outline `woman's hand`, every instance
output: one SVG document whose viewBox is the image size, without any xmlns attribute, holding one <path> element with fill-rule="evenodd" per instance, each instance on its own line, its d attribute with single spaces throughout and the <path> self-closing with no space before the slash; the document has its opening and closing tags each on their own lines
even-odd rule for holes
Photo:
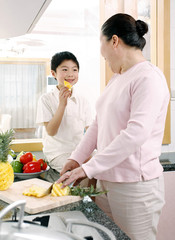
<svg viewBox="0 0 175 240">
<path fill-rule="evenodd" d="M 70 159 L 71 160 L 68 160 L 64 166 L 63 167 L 63 168 L 60 173 L 61 176 L 65 173 L 79 167 L 80 166 L 79 163 L 74 160 Z"/>
<path fill-rule="evenodd" d="M 82 167 L 79 167 L 75 169 L 74 170 L 65 172 L 56 182 L 59 183 L 63 182 L 61 183 L 63 183 L 62 188 L 63 188 L 70 184 L 74 182 L 74 185 L 76 185 L 80 182 L 87 177 L 87 176 Z"/>
</svg>

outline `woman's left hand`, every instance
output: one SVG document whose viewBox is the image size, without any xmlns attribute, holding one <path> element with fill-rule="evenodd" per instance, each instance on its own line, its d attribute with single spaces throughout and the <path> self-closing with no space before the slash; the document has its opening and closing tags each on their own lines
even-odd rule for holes
<svg viewBox="0 0 175 240">
<path fill-rule="evenodd" d="M 82 167 L 79 167 L 71 171 L 69 171 L 63 174 L 56 182 L 57 183 L 61 183 L 62 181 L 63 185 L 62 186 L 63 188 L 67 186 L 68 185 L 69 185 L 74 182 L 74 185 L 80 184 L 78 183 L 80 182 L 87 177 L 87 176 Z"/>
</svg>

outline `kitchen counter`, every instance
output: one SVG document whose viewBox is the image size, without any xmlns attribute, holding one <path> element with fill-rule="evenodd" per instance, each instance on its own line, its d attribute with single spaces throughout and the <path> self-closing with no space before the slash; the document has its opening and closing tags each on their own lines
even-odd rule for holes
<svg viewBox="0 0 175 240">
<path fill-rule="evenodd" d="M 173 163 L 165 163 L 167 164 L 162 164 L 164 171 L 164 172 L 169 171 L 175 171 L 175 164 Z"/>
<path fill-rule="evenodd" d="M 81 211 L 86 217 L 89 221 L 95 222 L 100 224 L 111 230 L 116 237 L 117 240 L 129 240 L 130 238 L 126 236 L 114 222 L 97 206 L 94 201 L 92 201 L 89 197 L 85 197 L 83 200 L 73 203 L 62 206 L 48 211 L 42 212 L 42 214 L 47 213 L 45 214 L 51 213 L 71 211 Z M 105 240 L 109 239 L 101 233 L 104 239 Z"/>
<path fill-rule="evenodd" d="M 61 212 L 74 211 L 81 211 L 86 217 L 89 221 L 95 222 L 100 224 L 112 231 L 115 236 L 117 240 L 130 240 L 130 238 L 126 236 L 114 222 L 97 206 L 94 201 L 90 200 L 92 199 L 88 197 L 86 197 L 82 200 L 74 203 L 69 204 L 43 212 L 41 212 L 42 215 L 45 214 L 49 215 L 51 213 Z M 1 208 L 3 208 L 9 205 L 1 200 L 0 199 L 0 204 Z M 104 240 L 109 240 L 109 238 L 101 232 L 102 233 L 100 233 Z M 25 212 L 25 216 L 29 216 L 29 214 Z"/>
<path fill-rule="evenodd" d="M 96 205 L 94 201 L 92 201 L 90 197 L 85 197 L 83 200 L 73 203 L 62 206 L 48 211 L 42 212 L 41 213 L 42 215 L 45 214 L 47 215 L 55 213 L 65 213 L 71 211 L 79 211 L 85 215 L 85 216 L 89 221 L 98 223 L 104 226 L 110 230 L 111 230 L 118 240 L 131 240 L 105 213 Z M 160 161 L 164 169 L 164 172 L 171 171 L 175 171 L 175 153 L 162 153 L 160 157 Z M 8 204 L 0 200 L 0 210 L 8 205 Z M 104 240 L 108 240 L 109 238 L 105 237 L 107 236 L 101 233 L 103 237 Z M 34 215 L 29 215 L 28 213 L 24 213 L 26 217 L 31 216 L 36 216 Z M 57 175 L 56 177 L 56 181 L 58 179 Z M 19 181 L 16 178 L 15 181 Z"/>
<path fill-rule="evenodd" d="M 104 212 L 100 209 L 90 197 L 84 197 L 84 199 L 80 201 L 62 206 L 46 211 L 39 213 L 43 215 L 44 214 L 48 215 L 54 213 L 60 212 L 79 211 L 84 214 L 87 219 L 92 222 L 95 222 L 104 226 L 113 232 L 117 240 L 130 240 L 130 238 L 126 236 L 126 234 L 122 231 L 120 229 Z M 0 201 L 0 209 L 1 209 L 9 205 L 1 200 Z M 108 240 L 109 239 L 106 235 L 101 232 L 100 233 L 104 240 Z M 34 216 L 36 215 L 31 215 L 27 213 L 25 213 L 26 218 L 27 217 L 30 216 Z M 15 181 L 18 181 L 16 178 Z"/>
<path fill-rule="evenodd" d="M 164 172 L 169 171 L 175 171 L 175 153 L 173 152 L 169 152 L 167 153 L 162 153 L 160 157 L 160 163 L 162 164 L 164 171 Z"/>
</svg>

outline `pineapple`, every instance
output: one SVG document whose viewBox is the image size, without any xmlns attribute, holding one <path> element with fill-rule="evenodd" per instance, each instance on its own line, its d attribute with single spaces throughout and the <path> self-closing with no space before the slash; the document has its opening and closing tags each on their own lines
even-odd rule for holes
<svg viewBox="0 0 175 240">
<path fill-rule="evenodd" d="M 46 196 L 48 193 L 47 194 L 47 189 L 36 185 L 32 185 L 30 188 L 26 189 L 23 191 L 23 195 L 28 196 L 36 197 L 38 198 Z M 61 188 L 62 184 L 61 182 L 60 184 L 54 183 L 51 191 L 51 196 L 57 197 L 57 196 L 61 197 L 62 196 L 66 196 L 70 194 L 70 187 L 68 186 L 64 187 L 66 188 Z"/>
<path fill-rule="evenodd" d="M 31 196 L 39 198 L 44 196 L 46 195 L 45 193 L 47 189 L 44 188 L 36 185 L 31 186 L 29 189 L 26 189 L 23 191 L 23 195 L 27 196 Z"/>
<path fill-rule="evenodd" d="M 69 82 L 65 81 L 64 80 L 64 84 L 69 90 L 73 87 L 72 86 Z"/>
<path fill-rule="evenodd" d="M 62 183 L 57 184 L 59 183 L 54 183 L 53 186 L 51 193 L 51 195 L 55 197 L 56 196 L 66 196 L 70 194 L 70 188 L 71 187 L 67 186 L 63 188 L 61 188 L 62 184 Z"/>
<path fill-rule="evenodd" d="M 7 130 L 5 133 L 1 132 L 0 133 L 0 190 L 5 190 L 9 188 L 12 184 L 14 180 L 14 174 L 13 169 L 9 162 L 7 161 L 8 155 L 10 148 L 10 144 L 12 140 L 14 133 L 13 129 L 9 129 L 11 130 Z"/>
</svg>

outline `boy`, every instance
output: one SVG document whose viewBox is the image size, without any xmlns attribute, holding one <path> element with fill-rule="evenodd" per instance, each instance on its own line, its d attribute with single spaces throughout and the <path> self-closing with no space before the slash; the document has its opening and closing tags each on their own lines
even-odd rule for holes
<svg viewBox="0 0 175 240">
<path fill-rule="evenodd" d="M 91 123 L 92 119 L 90 106 L 86 99 L 75 92 L 74 86 L 71 89 L 71 90 L 64 86 L 65 81 L 73 86 L 78 82 L 79 67 L 79 63 L 75 56 L 71 53 L 66 51 L 57 53 L 52 57 L 51 62 L 51 73 L 53 77 L 57 80 L 58 84 L 53 91 L 43 94 L 40 98 L 38 102 L 37 118 L 36 123 L 44 126 L 43 143 L 43 152 L 49 164 L 52 169 L 56 170 L 56 172 L 60 172 L 64 164 L 71 153 L 76 147 L 82 138 L 85 131 Z"/>
</svg>

